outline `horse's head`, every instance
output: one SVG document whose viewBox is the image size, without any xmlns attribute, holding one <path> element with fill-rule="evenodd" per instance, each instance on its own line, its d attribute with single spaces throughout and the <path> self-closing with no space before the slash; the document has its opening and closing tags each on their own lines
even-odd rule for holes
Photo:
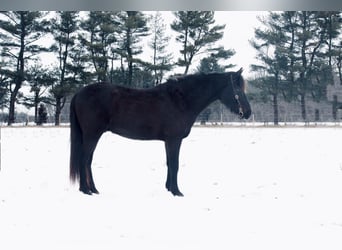
<svg viewBox="0 0 342 250">
<path fill-rule="evenodd" d="M 226 86 L 221 93 L 219 98 L 221 102 L 225 104 L 229 108 L 230 108 L 232 112 L 238 114 L 241 118 L 248 119 L 251 114 L 251 108 L 249 102 L 245 93 L 245 82 L 242 76 L 242 68 L 236 72 L 231 72 L 225 73 L 224 77 L 225 77 Z"/>
</svg>

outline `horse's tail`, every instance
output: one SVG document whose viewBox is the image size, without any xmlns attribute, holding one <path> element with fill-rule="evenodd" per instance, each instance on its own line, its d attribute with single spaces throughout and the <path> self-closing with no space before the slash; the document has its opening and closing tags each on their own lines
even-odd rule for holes
<svg viewBox="0 0 342 250">
<path fill-rule="evenodd" d="M 70 105 L 70 179 L 72 182 L 79 181 L 80 179 L 81 162 L 82 146 L 82 132 L 77 116 L 75 108 L 75 100 L 76 94 L 72 99 Z"/>
</svg>

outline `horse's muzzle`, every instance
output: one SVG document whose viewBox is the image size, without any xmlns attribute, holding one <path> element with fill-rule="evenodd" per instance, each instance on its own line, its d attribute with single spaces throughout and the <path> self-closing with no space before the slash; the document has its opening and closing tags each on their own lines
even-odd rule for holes
<svg viewBox="0 0 342 250">
<path fill-rule="evenodd" d="M 239 112 L 239 115 L 241 119 L 244 118 L 244 119 L 248 119 L 251 115 L 251 110 L 249 109 L 244 112 L 242 111 L 243 112 Z"/>
<path fill-rule="evenodd" d="M 242 119 L 244 118 L 244 113 L 242 109 L 243 108 L 239 108 L 239 118 Z"/>
</svg>

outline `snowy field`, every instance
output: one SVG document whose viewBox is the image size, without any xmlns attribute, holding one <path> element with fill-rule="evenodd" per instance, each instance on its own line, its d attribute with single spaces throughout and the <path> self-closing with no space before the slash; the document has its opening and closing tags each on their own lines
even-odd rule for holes
<svg viewBox="0 0 342 250">
<path fill-rule="evenodd" d="M 290 250 L 303 249 L 342 250 L 342 128 L 240 128 L 202 128 L 196 127 L 183 142 L 180 158 L 179 186 L 185 197 L 173 197 L 165 188 L 166 171 L 164 147 L 163 142 L 153 141 L 145 142 L 129 140 L 110 134 L 104 134 L 99 143 L 93 160 L 93 173 L 100 195 L 87 196 L 78 191 L 78 186 L 71 185 L 68 178 L 69 128 L 1 128 L 0 215 L 0 248 L 4 250 L 18 249 L 47 250 L 107 249 L 190 250 L 246 249 L 251 250 Z"/>
</svg>

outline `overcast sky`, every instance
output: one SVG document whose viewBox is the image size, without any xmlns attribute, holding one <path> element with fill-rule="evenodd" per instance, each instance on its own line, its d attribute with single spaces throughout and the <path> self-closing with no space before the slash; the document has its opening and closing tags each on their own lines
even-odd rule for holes
<svg viewBox="0 0 342 250">
<path fill-rule="evenodd" d="M 249 69 L 251 64 L 256 62 L 255 56 L 257 51 L 249 44 L 249 40 L 254 37 L 254 29 L 259 26 L 260 26 L 260 22 L 257 20 L 257 16 L 262 16 L 267 14 L 267 12 L 230 11 L 227 12 L 219 11 L 214 14 L 218 24 L 225 23 L 226 27 L 223 40 L 224 42 L 225 48 L 231 48 L 235 50 L 236 54 L 232 57 L 230 61 L 232 64 L 236 64 L 236 69 L 243 67 L 246 75 L 249 75 Z"/>
<path fill-rule="evenodd" d="M 254 35 L 254 28 L 260 26 L 257 16 L 266 15 L 268 12 L 244 11 L 215 11 L 215 24 L 221 25 L 226 24 L 223 39 L 217 43 L 224 46 L 227 49 L 234 49 L 236 53 L 227 63 L 236 65 L 235 69 L 237 70 L 242 67 L 244 68 L 244 75 L 246 76 L 250 75 L 249 69 L 251 64 L 256 62 L 255 57 L 256 53 L 255 49 L 250 46 L 249 41 Z M 178 47 L 174 39 L 176 33 L 171 31 L 169 24 L 175 19 L 175 17 L 172 12 L 167 11 L 161 12 L 166 23 L 173 40 L 169 43 L 176 47 L 169 47 L 168 50 L 173 53 L 175 62 L 177 60 L 180 47 Z M 194 64 L 190 68 L 190 73 L 195 69 L 200 60 L 200 57 L 195 57 Z M 183 68 L 175 69 L 176 73 L 183 73 Z M 143 56 L 149 56 L 147 50 Z M 148 14 L 152 14 L 155 12 L 145 12 Z"/>
</svg>

